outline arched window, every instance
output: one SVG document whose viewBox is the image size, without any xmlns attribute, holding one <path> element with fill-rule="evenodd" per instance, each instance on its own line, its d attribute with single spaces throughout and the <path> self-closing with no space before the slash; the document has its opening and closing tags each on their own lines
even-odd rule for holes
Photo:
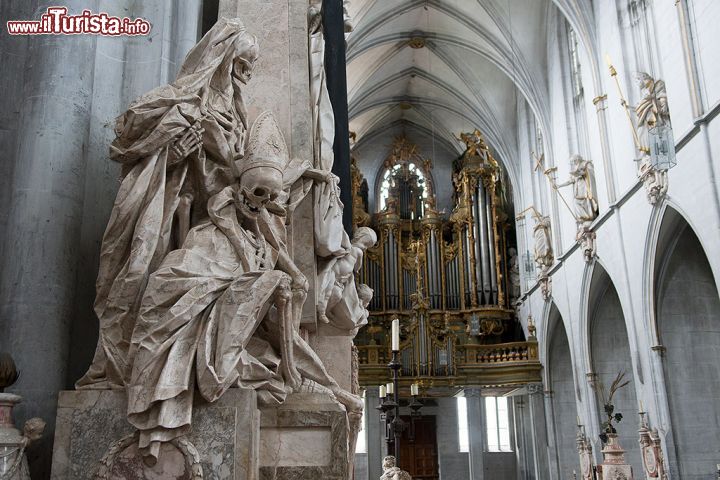
<svg viewBox="0 0 720 480">
<path fill-rule="evenodd" d="M 423 216 L 426 200 L 434 195 L 429 173 L 432 167 L 431 160 L 423 158 L 420 154 L 418 146 L 410 142 L 403 135 L 395 139 L 390 153 L 384 162 L 384 169 L 378 177 L 376 202 L 379 213 L 383 211 L 397 213 L 401 219 L 417 219 Z"/>
<path fill-rule="evenodd" d="M 392 197 L 397 200 L 401 218 L 418 218 L 422 216 L 425 201 L 428 196 L 428 180 L 422 170 L 415 163 L 409 162 L 394 165 L 385 169 L 379 186 L 378 199 L 379 212 L 385 210 L 387 206 L 387 200 Z"/>
</svg>

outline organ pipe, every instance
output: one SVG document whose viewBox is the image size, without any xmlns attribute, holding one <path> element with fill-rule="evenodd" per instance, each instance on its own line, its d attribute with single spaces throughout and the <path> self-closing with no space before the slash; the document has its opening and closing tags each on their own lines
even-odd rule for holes
<svg viewBox="0 0 720 480">
<path fill-rule="evenodd" d="M 391 175 L 384 210 L 372 216 L 371 225 L 378 230 L 378 244 L 367 252 L 357 279 L 374 289 L 375 295 L 369 306 L 370 321 L 385 325 L 392 317 L 399 316 L 404 327 L 402 345 L 403 375 L 453 375 L 459 335 L 498 335 L 503 332 L 504 322 L 513 319 L 513 311 L 505 308 L 506 263 L 504 257 L 508 246 L 504 228 L 498 226 L 498 200 L 496 196 L 499 168 L 486 147 L 466 151 L 453 176 L 456 191 L 454 208 L 448 216 L 437 211 L 431 177 L 431 163 L 418 157 L 414 146 L 393 147 L 393 156 L 384 162 Z M 449 327 L 459 323 L 466 325 L 461 329 Z"/>
</svg>

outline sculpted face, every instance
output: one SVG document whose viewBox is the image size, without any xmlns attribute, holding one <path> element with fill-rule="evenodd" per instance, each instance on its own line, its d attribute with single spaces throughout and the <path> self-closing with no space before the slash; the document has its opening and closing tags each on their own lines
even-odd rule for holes
<svg viewBox="0 0 720 480">
<path fill-rule="evenodd" d="M 248 217 L 256 217 L 268 202 L 275 201 L 282 190 L 282 173 L 274 168 L 266 167 L 250 168 L 241 175 L 239 193 L 238 206 L 243 214 Z"/>
<path fill-rule="evenodd" d="M 240 37 L 236 41 L 235 52 L 235 56 L 233 60 L 233 64 L 232 75 L 245 85 L 252 78 L 252 71 L 255 63 L 259 55 L 259 50 L 255 36 L 245 35 Z"/>
<path fill-rule="evenodd" d="M 371 228 L 367 227 L 359 227 L 352 241 L 359 246 L 364 249 L 371 248 L 377 241 L 377 234 Z"/>
</svg>

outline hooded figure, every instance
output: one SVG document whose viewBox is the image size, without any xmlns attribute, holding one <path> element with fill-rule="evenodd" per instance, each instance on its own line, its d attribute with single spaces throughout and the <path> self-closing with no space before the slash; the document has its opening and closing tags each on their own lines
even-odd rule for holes
<svg viewBox="0 0 720 480">
<path fill-rule="evenodd" d="M 250 77 L 258 52 L 257 41 L 238 20 L 221 19 L 189 53 L 174 83 L 156 88 L 138 99 L 116 122 L 116 138 L 110 148 L 110 158 L 122 164 L 123 177 L 102 243 L 94 309 L 100 322 L 100 336 L 93 363 L 84 377 L 77 382 L 77 388 L 122 388 L 127 384 L 132 366 L 128 351 L 140 304 L 150 274 L 155 271 L 168 252 L 180 246 L 191 227 L 207 218 L 207 200 L 233 182 L 233 160 L 243 156 L 247 121 L 241 90 Z"/>
<path fill-rule="evenodd" d="M 363 407 L 360 399 L 343 390 L 328 373 L 320 359 L 299 333 L 300 314 L 308 288 L 307 280 L 289 256 L 282 210 L 292 199 L 292 185 L 306 183 L 305 175 L 318 177 L 317 172 L 296 168 L 290 160 L 283 136 L 271 114 L 263 112 L 254 123 L 248 139 L 248 155 L 238 169 L 238 184 L 224 188 L 208 201 L 209 219 L 192 228 L 182 248 L 170 252 L 149 278 L 132 338 L 132 374 L 128 386 L 128 419 L 139 431 L 139 446 L 144 456 L 157 458 L 162 443 L 188 433 L 192 422 L 193 395 L 196 389 L 209 402 L 215 401 L 228 389 L 236 386 L 257 390 L 260 405 L 276 405 L 284 401 L 287 394 L 300 388 L 304 380 L 315 382 L 330 391 L 350 411 L 358 411 Z"/>
</svg>

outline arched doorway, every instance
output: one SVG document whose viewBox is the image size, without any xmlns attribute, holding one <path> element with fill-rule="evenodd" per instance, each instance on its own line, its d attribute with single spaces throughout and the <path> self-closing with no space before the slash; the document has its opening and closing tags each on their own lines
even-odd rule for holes
<svg viewBox="0 0 720 480">
<path fill-rule="evenodd" d="M 601 390 L 602 385 L 607 396 L 611 384 L 620 371 L 626 373 L 625 379 L 631 383 L 618 391 L 613 398 L 614 412 L 623 414 L 623 420 L 616 425 L 620 443 L 625 450 L 626 462 L 632 465 L 635 476 L 641 475 L 643 471 L 637 433 L 638 419 L 637 414 L 638 408 L 631 356 L 625 319 L 617 291 L 605 269 L 597 262 L 594 267 L 589 293 L 588 312 L 592 368 L 597 383 L 595 390 L 599 414 L 598 423 L 605 420 Z"/>
<path fill-rule="evenodd" d="M 656 259 L 655 291 L 657 325 L 661 343 L 666 349 L 664 357 L 664 371 L 677 464 L 670 467 L 680 479 L 696 479 L 713 477 L 720 457 L 720 330 L 720 301 L 716 284 L 704 250 L 692 229 L 676 211 L 668 209 L 661 228 Z"/>
</svg>

